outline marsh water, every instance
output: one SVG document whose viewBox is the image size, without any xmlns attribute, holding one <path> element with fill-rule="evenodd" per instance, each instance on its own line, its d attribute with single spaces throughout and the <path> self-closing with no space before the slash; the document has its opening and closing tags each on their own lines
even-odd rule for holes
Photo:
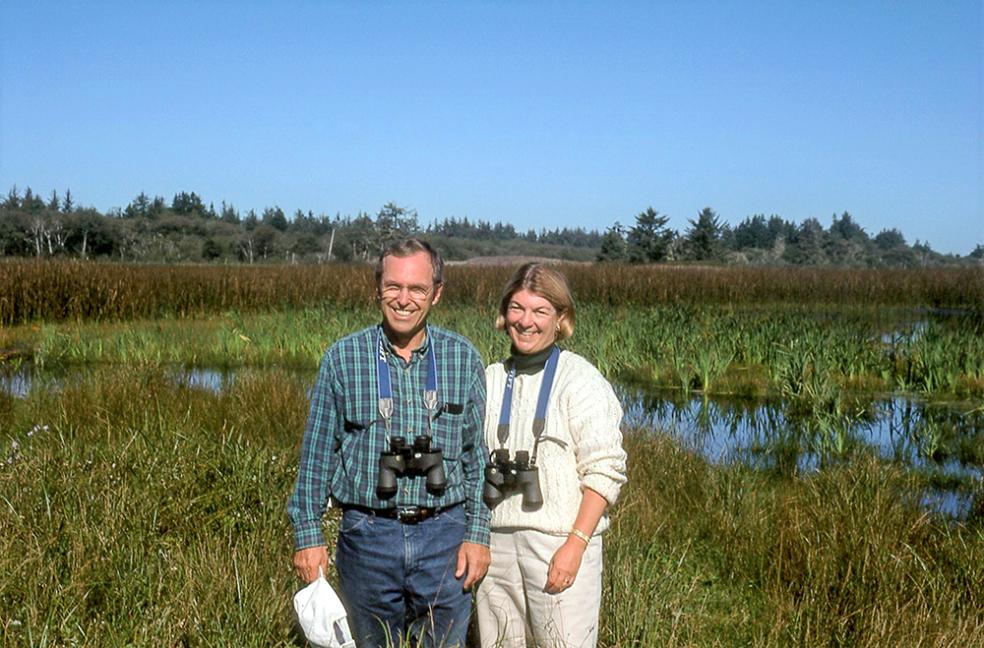
<svg viewBox="0 0 984 648">
<path fill-rule="evenodd" d="M 984 406 L 970 402 L 930 402 L 908 395 L 893 395 L 869 401 L 839 417 L 839 425 L 832 429 L 818 427 L 810 417 L 795 414 L 780 400 L 725 397 L 708 397 L 671 390 L 656 390 L 620 383 L 615 386 L 625 414 L 626 427 L 662 430 L 676 437 L 682 445 L 714 463 L 740 462 L 758 469 L 788 474 L 812 472 L 866 452 L 924 474 L 928 485 L 920 496 L 925 506 L 957 519 L 965 518 L 983 491 Z M 84 375 L 85 368 L 39 371 L 27 363 L 15 370 L 0 371 L 0 393 L 15 398 L 25 398 L 34 390 L 53 390 Z M 221 392 L 236 383 L 238 370 L 178 369 L 171 371 L 174 381 L 194 389 Z M 310 384 L 314 378 L 313 371 L 298 372 L 298 379 Z"/>
</svg>

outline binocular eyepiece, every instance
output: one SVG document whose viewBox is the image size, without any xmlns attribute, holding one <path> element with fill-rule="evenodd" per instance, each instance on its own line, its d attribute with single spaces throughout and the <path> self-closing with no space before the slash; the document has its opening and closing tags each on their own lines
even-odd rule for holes
<svg viewBox="0 0 984 648">
<path fill-rule="evenodd" d="M 379 472 L 377 487 L 377 496 L 381 499 L 389 499 L 397 493 L 397 478 L 405 476 L 412 477 L 422 475 L 426 476 L 426 489 L 434 496 L 442 496 L 447 486 L 443 462 L 443 456 L 441 448 L 431 448 L 431 436 L 421 435 L 415 438 L 411 447 L 403 437 L 391 437 L 390 442 L 390 449 L 380 453 L 378 466 Z"/>
<path fill-rule="evenodd" d="M 539 483 L 538 467 L 530 464 L 529 451 L 516 451 L 514 460 L 510 461 L 508 449 L 497 449 L 493 451 L 490 463 L 486 465 L 483 499 L 490 509 L 494 507 L 510 494 L 520 492 L 523 498 L 523 509 L 537 509 L 544 503 Z"/>
</svg>

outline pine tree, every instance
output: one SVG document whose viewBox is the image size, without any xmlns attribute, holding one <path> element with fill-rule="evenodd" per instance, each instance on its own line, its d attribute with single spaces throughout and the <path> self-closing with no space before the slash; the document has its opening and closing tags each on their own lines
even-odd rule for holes
<svg viewBox="0 0 984 648">
<path fill-rule="evenodd" d="M 627 237 L 627 251 L 629 262 L 636 263 L 657 262 L 666 260 L 670 244 L 676 234 L 666 226 L 669 220 L 668 216 L 661 216 L 652 207 L 648 208 L 636 217 L 636 225 L 629 230 Z"/>
</svg>

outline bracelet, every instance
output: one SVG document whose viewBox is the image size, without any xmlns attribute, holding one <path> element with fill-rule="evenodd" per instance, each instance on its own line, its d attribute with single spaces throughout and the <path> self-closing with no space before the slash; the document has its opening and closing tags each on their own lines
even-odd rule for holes
<svg viewBox="0 0 984 648">
<path fill-rule="evenodd" d="M 574 536 L 583 541 L 586 545 L 589 544 L 591 539 L 589 535 L 578 529 L 575 527 L 571 529 L 569 534 Z"/>
</svg>

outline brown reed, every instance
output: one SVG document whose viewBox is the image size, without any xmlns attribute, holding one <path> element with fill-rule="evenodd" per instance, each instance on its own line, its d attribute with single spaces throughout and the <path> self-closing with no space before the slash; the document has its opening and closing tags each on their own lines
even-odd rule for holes
<svg viewBox="0 0 984 648">
<path fill-rule="evenodd" d="M 372 267 L 346 264 L 257 266 L 145 265 L 74 261 L 19 261 L 0 262 L 0 324 L 68 320 L 123 320 L 166 317 L 193 317 L 228 311 L 256 311 L 303 307 L 327 303 L 342 306 L 368 306 L 372 300 Z M 687 303 L 746 304 L 846 304 L 969 309 L 984 313 L 984 268 L 886 269 L 760 268 L 679 266 L 633 266 L 602 264 L 562 264 L 578 301 L 605 305 Z M 491 266 L 456 265 L 448 267 L 445 300 L 452 303 L 494 305 L 513 267 L 509 265 Z"/>
</svg>

